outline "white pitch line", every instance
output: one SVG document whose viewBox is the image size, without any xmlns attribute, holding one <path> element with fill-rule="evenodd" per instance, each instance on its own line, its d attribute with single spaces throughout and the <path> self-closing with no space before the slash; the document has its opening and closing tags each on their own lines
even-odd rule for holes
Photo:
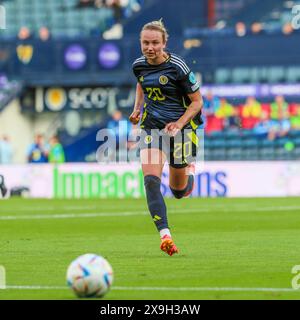
<svg viewBox="0 0 300 320">
<path fill-rule="evenodd" d="M 112 212 L 93 213 L 59 214 L 39 214 L 25 215 L 21 215 L 11 216 L 13 215 L 0 216 L 0 221 L 17 220 L 32 220 L 55 219 L 94 218 L 97 217 L 121 217 L 145 215 L 150 214 L 146 211 L 130 211 L 126 212 L 118 212 L 120 213 Z M 254 212 L 271 211 L 296 211 L 300 210 L 300 206 L 279 206 L 275 207 L 255 208 L 252 209 L 244 208 L 237 209 L 239 208 L 226 208 L 222 209 L 222 212 L 235 212 L 244 211 L 246 212 L 250 211 Z M 204 212 L 215 212 L 214 208 L 209 209 L 199 207 L 199 209 L 189 209 L 171 208 L 170 210 L 172 214 L 177 214 L 198 213 L 200 214 Z M 179 212 L 172 212 L 172 210 L 176 210 Z"/>
<path fill-rule="evenodd" d="M 232 292 L 291 292 L 300 293 L 300 290 L 296 290 L 291 288 L 258 288 L 252 287 L 248 288 L 236 287 L 135 287 L 118 286 L 110 288 L 111 290 L 124 291 L 176 291 L 213 292 L 227 292 L 225 291 Z M 70 289 L 66 286 L 24 286 L 10 285 L 5 287 L 7 288 L 1 290 L 65 290 Z"/>
<path fill-rule="evenodd" d="M 9 216 L 0 216 L 0 220 L 32 220 L 53 219 L 65 219 L 80 218 L 84 218 L 105 217 L 119 217 L 126 216 L 141 215 L 145 215 L 148 213 L 146 212 L 134 212 L 130 211 L 132 212 L 122 212 L 118 213 L 114 212 L 93 213 L 89 213 L 67 214 L 55 214 L 35 215 L 31 215 Z"/>
<path fill-rule="evenodd" d="M 63 210 L 69 211 L 88 210 L 94 210 L 99 209 L 99 206 L 60 206 L 60 209 Z M 23 212 L 27 212 L 25 211 L 32 212 L 39 211 L 39 212 L 44 209 L 44 208 L 40 206 L 38 207 L 22 207 L 21 210 Z M 47 206 L 45 210 L 50 211 L 57 211 L 58 208 L 54 206 Z M 12 207 L 10 208 L 6 208 L 6 210 L 15 211 L 16 211 L 16 207 Z"/>
<path fill-rule="evenodd" d="M 21 286 L 13 285 L 5 285 L 7 286 L 3 289 L 2 290 L 61 290 L 70 289 L 66 286 L 40 286 L 36 285 L 32 286 L 26 285 Z M 0 291 L 1 292 L 1 289 Z"/>
<path fill-rule="evenodd" d="M 122 290 L 135 291 L 133 290 L 142 291 L 252 291 L 265 292 L 263 291 L 269 292 L 267 291 L 274 292 L 282 291 L 284 292 L 297 291 L 297 290 L 290 288 L 250 288 L 228 287 L 178 287 L 180 288 L 172 287 L 114 287 L 116 288 L 112 288 L 112 290 Z"/>
</svg>

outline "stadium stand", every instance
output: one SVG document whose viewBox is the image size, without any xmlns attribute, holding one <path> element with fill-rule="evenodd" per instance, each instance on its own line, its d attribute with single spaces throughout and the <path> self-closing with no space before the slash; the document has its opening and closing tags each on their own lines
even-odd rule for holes
<svg viewBox="0 0 300 320">
<path fill-rule="evenodd" d="M 195 44 L 186 48 L 185 56 L 196 62 L 199 58 L 208 56 L 208 52 L 212 52 L 219 57 L 202 63 L 211 66 L 212 71 L 203 66 L 204 82 L 221 83 L 260 83 L 297 82 L 300 78 L 300 66 L 298 61 L 294 60 L 291 54 L 295 48 L 294 44 L 290 47 L 288 43 L 295 43 L 290 37 L 299 38 L 299 29 L 293 28 L 291 23 L 293 18 L 292 8 L 300 3 L 299 1 L 276 0 L 259 1 L 253 0 L 238 0 L 232 1 L 220 0 L 216 2 L 214 21 L 211 27 L 196 26 L 184 28 L 185 44 Z M 235 56 L 234 65 L 226 58 Z M 268 52 L 268 49 L 275 49 L 275 53 Z M 285 60 L 278 57 L 286 55 Z M 284 42 L 288 46 L 281 46 Z M 223 53 L 218 55 L 218 51 Z M 276 43 L 281 38 L 280 42 Z"/>
<path fill-rule="evenodd" d="M 300 128 L 299 124 L 300 118 L 300 103 L 287 103 L 282 96 L 277 96 L 273 102 L 269 103 L 261 103 L 253 97 L 248 97 L 244 103 L 233 106 L 228 103 L 229 111 L 221 112 L 222 104 L 214 103 L 215 109 L 212 114 L 208 106 L 207 99 L 205 104 L 204 113 L 206 121 L 205 128 L 206 135 L 205 152 L 205 158 L 208 160 L 279 160 L 290 160 L 299 158 L 300 144 L 299 146 Z M 236 119 L 234 123 L 240 124 L 234 128 L 227 125 L 233 113 Z M 229 112 L 233 107 L 235 112 Z"/>
<path fill-rule="evenodd" d="M 54 37 L 82 37 L 90 35 L 100 35 L 122 19 L 127 19 L 135 12 L 140 10 L 141 2 L 130 0 L 120 2 L 116 1 L 95 1 L 65 0 L 60 0 L 46 1 L 42 2 L 37 0 L 4 0 L 7 15 L 6 20 L 7 26 L 6 37 L 12 37 L 16 36 L 21 28 L 25 26 L 30 30 L 32 34 L 37 35 L 38 31 L 41 27 L 47 27 Z"/>
<path fill-rule="evenodd" d="M 256 33 L 265 32 L 269 34 L 282 32 L 285 25 L 291 23 L 293 17 L 292 10 L 293 7 L 300 4 L 299 0 L 294 1 L 290 0 L 267 0 L 262 2 L 257 0 L 217 0 L 215 3 L 215 7 L 213 23 L 210 28 L 204 27 L 199 22 L 198 27 L 187 27 L 185 31 L 186 35 L 192 36 L 201 35 L 212 35 L 216 34 L 223 35 L 233 34 L 237 32 L 237 27 L 244 25 L 246 29 L 246 33 Z"/>
<path fill-rule="evenodd" d="M 135 82 L 131 69 L 131 62 L 140 55 L 137 30 L 147 21 L 163 17 L 170 34 L 168 48 L 182 56 L 195 72 L 202 85 L 225 85 L 235 88 L 243 84 L 257 86 L 257 92 L 268 90 L 268 94 L 260 95 L 226 96 L 219 92 L 213 105 L 209 105 L 209 94 L 205 95 L 206 103 L 204 110 L 205 126 L 205 160 L 251 160 L 274 159 L 278 160 L 299 159 L 300 99 L 297 86 L 300 80 L 300 63 L 299 30 L 285 33 L 284 28 L 291 18 L 291 8 L 300 1 L 216 0 L 212 26 L 207 15 L 206 1 L 196 2 L 191 0 L 166 2 L 162 8 L 159 0 L 124 0 L 120 1 L 58 0 L 41 2 L 37 0 L 4 0 L 7 16 L 7 28 L 0 31 L 0 67 L 8 79 L 0 89 L 0 110 L 13 99 L 21 95 L 20 108 L 26 117 L 48 117 L 49 121 L 43 130 L 52 135 L 57 133 L 65 148 L 67 161 L 94 161 L 93 151 L 97 146 L 94 139 L 97 128 L 104 126 L 113 111 L 119 108 L 125 115 L 129 114 L 133 104 L 132 92 Z M 288 115 L 282 120 L 271 116 L 272 105 L 279 89 L 272 91 L 271 85 L 285 85 Z M 174 12 L 178 13 L 178 19 L 174 20 Z M 100 51 L 108 44 L 108 51 Z M 75 124 L 70 127 L 70 118 Z M 54 93 L 48 94 L 54 88 Z"/>
</svg>

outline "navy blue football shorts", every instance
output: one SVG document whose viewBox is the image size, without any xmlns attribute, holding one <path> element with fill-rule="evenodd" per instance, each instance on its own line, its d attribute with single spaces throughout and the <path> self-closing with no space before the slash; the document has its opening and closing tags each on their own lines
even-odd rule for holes
<svg viewBox="0 0 300 320">
<path fill-rule="evenodd" d="M 186 129 L 182 130 L 174 137 L 169 136 L 163 129 L 152 129 L 142 128 L 141 131 L 139 146 L 141 150 L 146 149 L 158 149 L 162 151 L 166 155 L 168 163 L 171 167 L 178 168 L 183 168 L 187 166 L 191 163 L 196 161 L 197 151 L 199 143 L 197 135 L 195 130 L 191 129 Z"/>
</svg>

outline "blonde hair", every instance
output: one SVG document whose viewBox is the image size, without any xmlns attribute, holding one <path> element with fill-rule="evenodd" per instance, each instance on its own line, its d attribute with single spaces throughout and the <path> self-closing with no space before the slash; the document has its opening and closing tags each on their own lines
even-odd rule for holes
<svg viewBox="0 0 300 320">
<path fill-rule="evenodd" d="M 169 36 L 167 31 L 163 23 L 162 18 L 161 18 L 158 20 L 152 21 L 144 25 L 141 31 L 141 33 L 145 30 L 153 30 L 158 31 L 162 33 L 163 42 L 166 43 L 168 39 Z"/>
</svg>

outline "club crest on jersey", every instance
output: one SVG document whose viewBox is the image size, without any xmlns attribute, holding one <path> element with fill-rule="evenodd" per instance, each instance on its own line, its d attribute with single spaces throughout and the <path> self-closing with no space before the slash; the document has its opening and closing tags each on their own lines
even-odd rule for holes
<svg viewBox="0 0 300 320">
<path fill-rule="evenodd" d="M 144 140 L 145 144 L 149 144 L 153 141 L 153 137 L 151 135 L 147 135 Z"/>
<path fill-rule="evenodd" d="M 163 85 L 166 85 L 167 84 L 169 80 L 167 76 L 163 75 L 159 77 L 159 83 Z"/>
<path fill-rule="evenodd" d="M 143 82 L 144 80 L 144 76 L 140 76 L 139 78 L 139 82 Z"/>
</svg>

